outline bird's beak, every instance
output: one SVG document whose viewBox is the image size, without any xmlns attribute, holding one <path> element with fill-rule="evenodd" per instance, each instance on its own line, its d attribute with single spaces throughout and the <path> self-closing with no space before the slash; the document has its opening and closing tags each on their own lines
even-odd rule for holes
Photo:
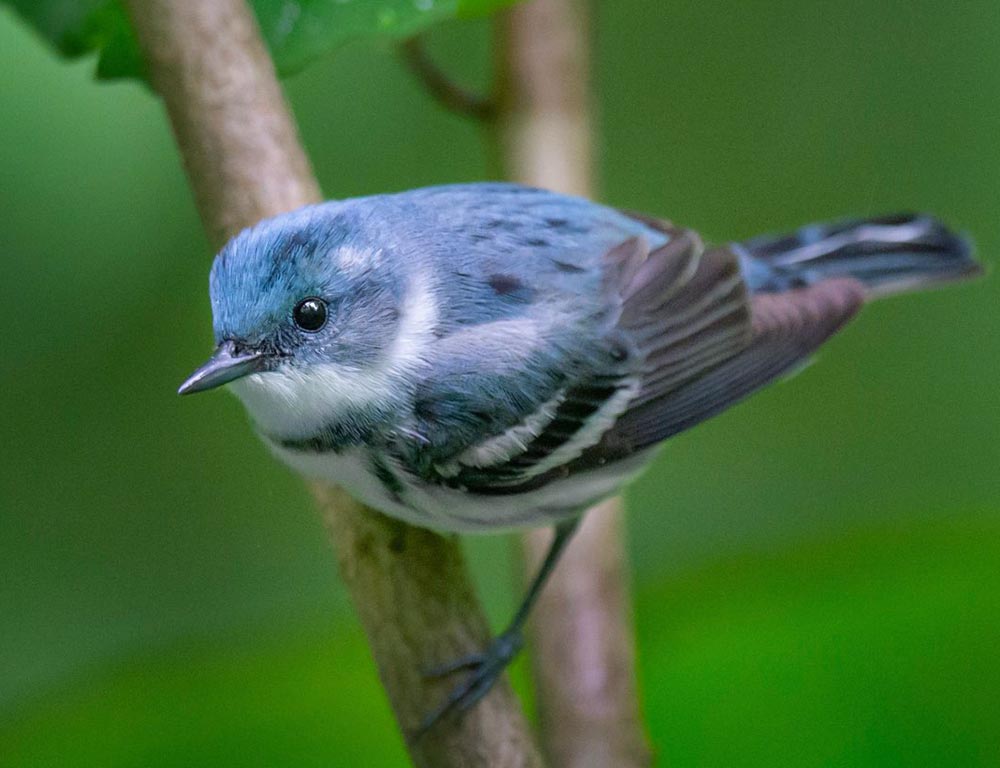
<svg viewBox="0 0 1000 768">
<path fill-rule="evenodd" d="M 178 394 L 183 395 L 205 391 L 225 384 L 247 375 L 266 370 L 267 357 L 262 352 L 237 353 L 233 341 L 224 341 L 217 348 L 209 360 L 195 371 L 179 388 Z"/>
</svg>

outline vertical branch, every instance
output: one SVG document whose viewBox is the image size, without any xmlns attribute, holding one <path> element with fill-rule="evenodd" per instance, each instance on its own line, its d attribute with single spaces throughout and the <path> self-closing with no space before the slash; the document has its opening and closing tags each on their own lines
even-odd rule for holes
<svg viewBox="0 0 1000 768">
<path fill-rule="evenodd" d="M 540 598 L 531 622 L 532 657 L 545 751 L 556 768 L 644 766 L 651 762 L 640 716 L 635 677 L 631 605 L 626 572 L 621 502 L 617 498 L 591 509 Z M 584 0 L 532 0 L 514 7 L 504 16 L 500 46 L 500 134 L 508 175 L 519 182 L 586 196 L 593 194 L 592 130 L 586 8 Z M 550 532 L 537 530 L 523 536 L 527 572 L 534 573 L 549 543 Z"/>
<path fill-rule="evenodd" d="M 358 505 L 337 489 L 315 488 L 335 545 L 341 573 L 351 592 L 386 689 L 404 734 L 413 734 L 425 716 L 444 700 L 456 682 L 450 677 L 432 683 L 422 673 L 426 669 L 484 649 L 490 641 L 490 628 L 477 600 L 456 537 L 444 538 L 432 532 L 395 521 Z M 432 768 L 536 768 L 543 765 L 519 705 L 507 681 L 502 679 L 490 694 L 469 711 L 440 722 L 430 732 L 408 744 L 415 764 Z"/>
<path fill-rule="evenodd" d="M 217 247 L 244 228 L 263 218 L 321 200 L 320 191 L 300 142 L 254 18 L 239 0 L 176 0 L 126 0 L 127 8 L 144 53 L 151 82 L 163 99 L 197 205 L 212 246 Z"/>
<path fill-rule="evenodd" d="M 152 83 L 164 100 L 203 221 L 214 246 L 256 221 L 319 200 L 320 195 L 254 19 L 243 0 L 126 0 L 127 8 L 145 54 Z M 388 520 L 333 489 L 316 487 L 315 492 L 333 539 L 340 567 L 371 644 L 378 669 L 403 732 L 408 734 L 447 693 L 452 682 L 430 682 L 421 675 L 421 668 L 482 649 L 488 640 L 488 628 L 469 581 L 456 541 Z M 510 685 L 503 681 L 472 711 L 459 721 L 452 719 L 409 747 L 415 763 L 423 767 L 476 766 L 531 767 L 541 763 Z"/>
<path fill-rule="evenodd" d="M 536 686 L 543 749 L 553 768 L 637 768 L 651 764 L 636 689 L 634 643 L 621 502 L 617 497 L 589 510 L 537 604 L 531 629 L 532 668 Z M 532 574 L 545 554 L 551 535 L 546 529 L 525 533 L 522 542 L 527 572 Z"/>
</svg>

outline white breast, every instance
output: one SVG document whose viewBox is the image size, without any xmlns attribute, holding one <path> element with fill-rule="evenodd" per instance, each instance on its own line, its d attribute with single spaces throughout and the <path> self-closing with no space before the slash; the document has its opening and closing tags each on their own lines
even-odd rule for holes
<svg viewBox="0 0 1000 768">
<path fill-rule="evenodd" d="M 372 471 L 373 462 L 367 448 L 352 449 L 338 454 L 291 451 L 266 440 L 276 456 L 305 476 L 343 487 L 353 496 L 367 505 L 387 515 L 415 525 L 441 531 L 460 533 L 495 533 L 549 525 L 573 516 L 615 493 L 638 474 L 656 450 L 649 449 L 624 460 L 563 480 L 556 480 L 537 490 L 520 494 L 489 496 L 472 494 L 458 489 L 425 483 L 409 476 L 387 456 L 380 457 L 404 485 L 404 491 L 395 499 Z"/>
</svg>

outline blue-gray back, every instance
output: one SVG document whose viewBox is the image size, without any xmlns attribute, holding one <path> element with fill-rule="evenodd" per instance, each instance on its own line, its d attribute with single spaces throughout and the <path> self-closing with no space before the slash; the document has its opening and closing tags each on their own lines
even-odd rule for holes
<svg viewBox="0 0 1000 768">
<path fill-rule="evenodd" d="M 592 312 L 599 298 L 604 258 L 612 248 L 631 237 L 643 236 L 654 249 L 666 241 L 664 234 L 613 209 L 579 198 L 501 182 L 441 186 L 335 203 L 338 215 L 350 221 L 359 246 L 381 247 L 398 268 L 405 271 L 421 268 L 441 279 L 435 287 L 442 300 L 442 330 L 447 332 L 456 326 L 515 316 L 538 306 L 538 299 L 548 302 L 570 299 L 581 312 Z"/>
</svg>

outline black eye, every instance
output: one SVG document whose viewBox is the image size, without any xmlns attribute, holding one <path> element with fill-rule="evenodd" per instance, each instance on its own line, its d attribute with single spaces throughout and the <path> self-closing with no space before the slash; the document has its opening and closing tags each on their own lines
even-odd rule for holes
<svg viewBox="0 0 1000 768">
<path fill-rule="evenodd" d="M 313 332 L 320 330 L 327 321 L 327 304 L 321 299 L 313 297 L 300 301 L 293 310 L 293 318 L 296 325 L 303 330 Z"/>
</svg>

